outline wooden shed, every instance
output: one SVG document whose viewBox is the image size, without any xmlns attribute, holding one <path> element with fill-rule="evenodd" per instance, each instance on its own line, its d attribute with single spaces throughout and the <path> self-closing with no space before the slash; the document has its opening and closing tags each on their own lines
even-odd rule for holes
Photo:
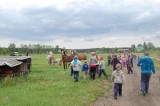
<svg viewBox="0 0 160 106">
<path fill-rule="evenodd" d="M 31 66 L 31 56 L 0 56 L 0 77 L 15 76 L 27 74 L 30 70 Z"/>
</svg>

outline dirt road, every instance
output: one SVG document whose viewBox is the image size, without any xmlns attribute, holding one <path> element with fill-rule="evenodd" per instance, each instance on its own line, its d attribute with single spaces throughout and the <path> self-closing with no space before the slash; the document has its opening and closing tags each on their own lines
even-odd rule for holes
<svg viewBox="0 0 160 106">
<path fill-rule="evenodd" d="M 124 71 L 126 79 L 126 83 L 127 84 L 123 85 L 122 97 L 117 97 L 119 98 L 115 100 L 113 97 L 113 88 L 110 92 L 106 92 L 104 96 L 99 98 L 98 99 L 98 100 L 94 102 L 91 106 L 160 106 L 160 83 L 158 78 L 154 78 L 152 77 L 150 81 L 150 86 L 149 93 L 145 96 L 143 96 L 141 91 L 140 90 L 140 68 L 136 67 L 133 68 L 134 72 L 133 74 L 127 74 L 126 68 Z"/>
</svg>

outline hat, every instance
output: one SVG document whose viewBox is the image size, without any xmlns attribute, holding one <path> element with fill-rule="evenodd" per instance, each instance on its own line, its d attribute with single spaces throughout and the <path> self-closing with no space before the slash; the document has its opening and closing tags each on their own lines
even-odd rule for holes
<svg viewBox="0 0 160 106">
<path fill-rule="evenodd" d="M 75 54 L 74 59 L 78 59 L 78 58 Z"/>
<path fill-rule="evenodd" d="M 87 63 L 86 59 L 85 61 L 84 59 L 84 63 Z"/>
<path fill-rule="evenodd" d="M 149 55 L 149 52 L 145 52 L 144 55 L 147 56 Z"/>
<path fill-rule="evenodd" d="M 116 64 L 116 68 L 121 68 L 121 65 L 120 64 Z"/>
<path fill-rule="evenodd" d="M 90 53 L 93 55 L 96 53 L 92 52 Z"/>
<path fill-rule="evenodd" d="M 102 57 L 100 57 L 100 60 L 104 60 L 104 58 Z"/>
</svg>

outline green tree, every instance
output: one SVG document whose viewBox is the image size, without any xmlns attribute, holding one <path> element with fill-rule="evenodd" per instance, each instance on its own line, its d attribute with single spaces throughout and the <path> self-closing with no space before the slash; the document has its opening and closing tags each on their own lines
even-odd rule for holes
<svg viewBox="0 0 160 106">
<path fill-rule="evenodd" d="M 59 47 L 60 46 L 56 45 L 55 50 L 55 51 L 53 52 L 58 53 Z"/>
<path fill-rule="evenodd" d="M 145 41 L 143 44 L 144 51 L 147 51 L 148 49 L 148 47 Z"/>
<path fill-rule="evenodd" d="M 16 45 L 14 43 L 10 43 L 8 47 L 8 50 L 9 54 L 14 54 L 14 52 L 18 52 L 16 50 Z"/>
<path fill-rule="evenodd" d="M 152 42 L 148 42 L 147 46 L 148 44 L 148 49 L 151 50 L 155 49 L 155 47 L 153 43 Z"/>
<path fill-rule="evenodd" d="M 136 48 L 135 44 L 132 44 L 131 47 L 131 52 L 136 52 Z"/>
<path fill-rule="evenodd" d="M 27 53 L 28 51 L 28 46 L 25 44 L 21 44 L 20 48 L 19 49 L 20 53 Z"/>
</svg>

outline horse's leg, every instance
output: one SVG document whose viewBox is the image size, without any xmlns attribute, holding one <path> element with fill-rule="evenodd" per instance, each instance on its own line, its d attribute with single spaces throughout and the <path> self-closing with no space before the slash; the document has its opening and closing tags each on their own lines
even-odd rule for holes
<svg viewBox="0 0 160 106">
<path fill-rule="evenodd" d="M 63 65 L 65 71 L 65 62 L 63 62 Z"/>
</svg>

